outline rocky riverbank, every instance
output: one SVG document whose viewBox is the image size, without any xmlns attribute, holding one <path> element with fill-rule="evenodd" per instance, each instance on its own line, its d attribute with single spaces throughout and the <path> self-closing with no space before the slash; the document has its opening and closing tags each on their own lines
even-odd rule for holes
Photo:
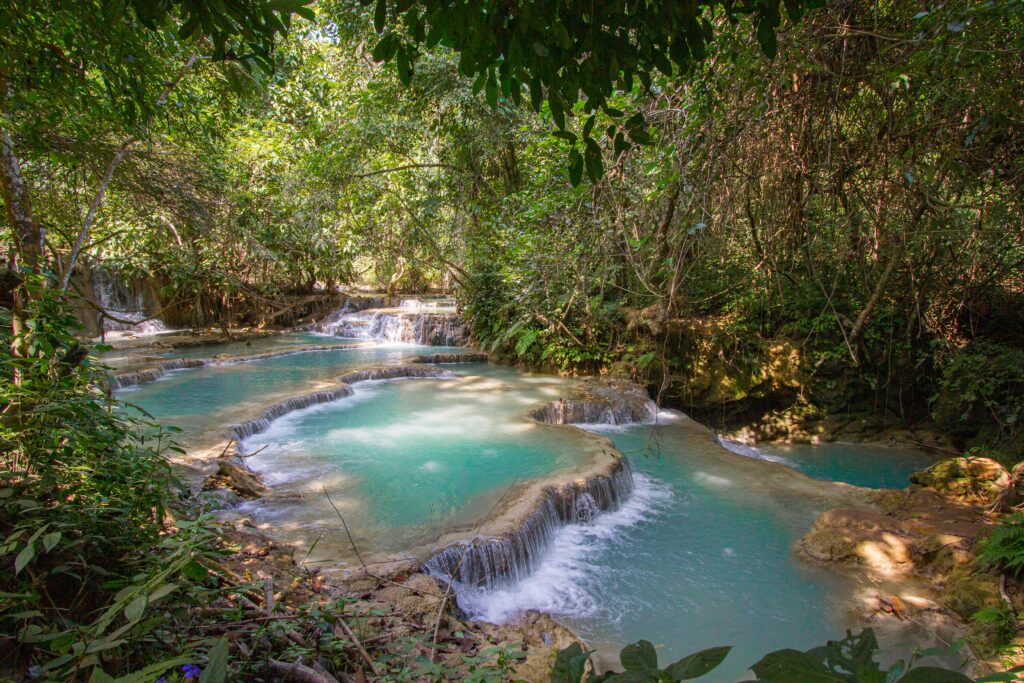
<svg viewBox="0 0 1024 683">
<path fill-rule="evenodd" d="M 557 651 L 579 640 L 573 634 L 546 615 L 530 611 L 511 623 L 500 625 L 462 620 L 455 609 L 453 596 L 441 582 L 416 571 L 396 571 L 385 574 L 365 568 L 343 578 L 303 564 L 288 547 L 282 546 L 243 519 L 232 525 L 222 525 L 222 541 L 227 553 L 218 570 L 242 584 L 249 582 L 264 587 L 248 598 L 241 597 L 243 619 L 268 622 L 276 617 L 287 626 L 286 636 L 293 645 L 313 652 L 293 679 L 322 683 L 362 681 L 374 673 L 368 660 L 411 672 L 438 669 L 465 673 L 490 671 L 502 677 L 539 683 L 548 681 Z M 336 623 L 334 638 L 351 664 L 351 675 L 336 677 L 326 672 L 327 657 L 339 654 L 322 650 L 324 621 Z M 245 628 L 236 621 L 228 620 L 210 627 L 242 639 Z"/>
<path fill-rule="evenodd" d="M 1024 592 L 1015 582 L 980 564 L 975 556 L 978 539 L 986 535 L 1005 504 L 1021 501 L 1020 483 L 1002 465 L 988 458 L 960 457 L 943 460 L 914 476 L 912 486 L 899 491 L 880 491 L 870 495 L 868 507 L 832 509 L 822 514 L 799 544 L 799 551 L 807 560 L 857 575 L 865 587 L 853 599 L 854 614 L 884 634 L 912 630 L 932 636 L 937 645 L 950 646 L 964 632 L 981 671 L 1005 669 L 1005 653 L 998 651 L 999 623 L 975 618 L 980 610 L 1008 611 L 1013 616 L 1024 610 Z M 1024 645 L 1024 639 L 1012 638 L 1010 645 Z"/>
</svg>

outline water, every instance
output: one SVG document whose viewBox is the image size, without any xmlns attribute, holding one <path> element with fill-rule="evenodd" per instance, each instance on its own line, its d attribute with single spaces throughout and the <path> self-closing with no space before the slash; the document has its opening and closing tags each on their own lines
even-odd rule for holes
<svg viewBox="0 0 1024 683">
<path fill-rule="evenodd" d="M 570 430 L 529 423 L 522 418 L 531 405 L 560 396 L 569 381 L 550 376 L 524 375 L 507 368 L 478 364 L 456 367 L 457 377 L 357 383 L 352 397 L 295 412 L 275 421 L 268 431 L 243 441 L 245 452 L 259 452 L 246 460 L 274 489 L 274 496 L 243 505 L 240 512 L 285 533 L 287 540 L 307 548 L 320 537 L 311 560 L 352 560 L 351 546 L 323 489 L 342 513 L 361 553 L 396 553 L 437 538 L 443 532 L 484 517 L 513 484 L 571 470 L 586 457 L 578 434 Z"/>
<path fill-rule="evenodd" d="M 836 616 L 851 587 L 840 577 L 804 564 L 791 549 L 821 511 L 844 504 L 849 491 L 828 481 L 895 487 L 927 457 L 870 447 L 838 445 L 758 448 L 741 455 L 714 444 L 708 431 L 685 418 L 662 412 L 659 426 L 595 427 L 631 458 L 635 490 L 618 509 L 589 516 L 591 522 L 554 528 L 527 577 L 461 593 L 458 604 L 472 616 L 501 622 L 526 609 L 543 609 L 565 622 L 599 649 L 598 658 L 613 660 L 621 645 L 643 638 L 657 643 L 662 664 L 706 647 L 728 644 L 735 647 L 723 667 L 703 680 L 728 682 L 742 678 L 747 667 L 770 650 L 786 647 L 805 649 L 841 635 L 846 625 Z M 297 558 L 353 566 L 352 548 L 324 488 L 347 522 L 357 547 L 370 560 L 398 555 L 436 540 L 445 530 L 469 528 L 509 492 L 528 480 L 573 472 L 584 459 L 591 437 L 573 428 L 532 424 L 523 419 L 538 404 L 565 396 L 572 381 L 478 364 L 449 366 L 458 378 L 359 383 L 351 397 L 289 414 L 243 444 L 252 466 L 274 487 L 271 496 L 245 504 L 235 512 L 301 547 Z M 172 372 L 162 380 L 123 393 L 164 420 L 186 427 L 186 437 L 196 442 L 223 435 L 227 424 L 252 417 L 272 402 L 308 391 L 356 366 L 402 362 L 428 348 L 383 345 L 376 348 L 290 356 L 251 363 Z M 212 356 L 225 349 L 207 347 L 201 355 Z"/>
<path fill-rule="evenodd" d="M 685 419 L 656 428 L 644 427 L 607 431 L 618 448 L 629 455 L 635 472 L 636 492 L 620 510 L 599 516 L 591 526 L 579 525 L 562 529 L 536 574 L 511 589 L 464 594 L 460 604 L 474 616 L 500 622 L 522 609 L 541 609 L 553 614 L 579 632 L 613 664 L 620 645 L 645 638 L 659 645 L 659 659 L 664 665 L 695 650 L 721 645 L 735 646 L 724 666 L 705 680 L 730 681 L 741 679 L 746 668 L 770 650 L 786 647 L 808 648 L 843 633 L 843 624 L 833 618 L 832 600 L 846 592 L 842 580 L 797 561 L 792 554 L 792 544 L 807 531 L 817 514 L 836 504 L 834 491 L 782 466 L 737 456 L 714 445 L 704 429 Z"/>
<path fill-rule="evenodd" d="M 153 335 L 168 331 L 163 322 L 158 318 L 147 320 L 149 316 L 144 295 L 141 291 L 132 292 L 128 284 L 101 268 L 93 268 L 91 272 L 97 302 L 104 311 L 120 319 L 134 321 L 130 323 L 120 322 L 104 317 L 102 323 L 105 332 L 125 332 L 137 335 Z"/>
<path fill-rule="evenodd" d="M 817 479 L 842 482 L 873 488 L 903 488 L 910 485 L 909 477 L 913 473 L 927 468 L 935 462 L 935 458 L 923 452 L 863 444 L 832 443 L 819 445 L 770 445 L 762 448 L 793 463 L 797 469 Z"/>
<path fill-rule="evenodd" d="M 859 486 L 874 488 L 903 488 L 910 484 L 909 478 L 912 473 L 925 469 L 935 462 L 935 458 L 922 452 L 874 445 L 838 443 L 809 445 L 805 444 L 782 445 L 764 444 L 753 446 L 724 440 L 720 443 L 727 449 L 746 456 L 777 462 L 790 466 L 814 478 L 829 481 L 839 481 Z"/>
<path fill-rule="evenodd" d="M 455 347 L 418 347 L 406 345 L 381 345 L 369 348 L 299 354 L 245 363 L 171 371 L 157 381 L 118 391 L 118 398 L 145 410 L 162 424 L 175 426 L 183 430 L 178 439 L 188 446 L 204 446 L 224 440 L 228 424 L 243 421 L 259 413 L 262 408 L 295 394 L 310 390 L 318 382 L 330 382 L 335 376 L 353 368 L 373 364 L 397 364 L 424 352 L 455 352 L 463 350 Z M 192 357 L 211 357 L 225 350 L 217 347 L 203 347 L 203 353 L 197 353 Z M 257 352 L 251 347 L 245 347 L 245 353 Z M 283 347 L 275 346 L 258 350 L 275 350 Z M 322 343 L 327 337 L 313 337 Z M 296 340 L 295 346 L 304 346 Z M 279 343 L 285 340 L 274 338 Z"/>
</svg>

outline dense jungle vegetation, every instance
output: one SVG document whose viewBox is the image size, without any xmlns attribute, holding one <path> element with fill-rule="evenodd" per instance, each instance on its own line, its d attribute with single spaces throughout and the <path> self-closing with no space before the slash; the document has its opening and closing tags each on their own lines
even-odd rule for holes
<svg viewBox="0 0 1024 683">
<path fill-rule="evenodd" d="M 0 677 L 102 681 L 190 680 L 188 665 L 202 662 L 202 681 L 251 680 L 273 662 L 312 656 L 299 644 L 280 645 L 290 622 L 267 622 L 257 650 L 243 651 L 207 635 L 194 616 L 240 587 L 219 575 L 215 526 L 187 510 L 163 457 L 174 437 L 118 413 L 79 328 L 101 309 L 84 286 L 84 273 L 97 270 L 152 284 L 166 313 L 194 326 L 272 326 L 328 309 L 356 291 L 454 293 L 479 347 L 525 366 L 630 377 L 648 384 L 664 402 L 728 427 L 767 419 L 794 431 L 831 415 L 870 415 L 884 425 L 927 424 L 962 448 L 985 447 L 1009 467 L 1024 458 L 1024 7 L 1020 0 L 669 2 L 546 0 L 511 2 L 292 0 L 9 0 L 0 5 L 0 183 L 7 216 L 0 229 L 3 364 L 0 385 L 0 653 Z M 318 654 L 341 679 L 352 662 L 350 638 L 325 609 L 316 613 Z M 642 656 L 634 680 L 680 680 Z M 410 680 L 446 672 L 406 670 L 396 659 L 379 680 Z M 580 680 L 585 652 L 565 656 L 566 680 Z M 502 680 L 507 667 L 478 667 L 475 680 Z M 765 665 L 760 680 L 792 680 Z"/>
</svg>

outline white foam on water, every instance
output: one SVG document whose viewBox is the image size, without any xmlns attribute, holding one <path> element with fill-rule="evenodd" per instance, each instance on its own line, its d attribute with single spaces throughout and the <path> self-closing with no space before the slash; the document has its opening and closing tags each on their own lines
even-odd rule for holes
<svg viewBox="0 0 1024 683">
<path fill-rule="evenodd" d="M 352 395 L 341 397 L 334 401 L 317 404 L 290 412 L 272 421 L 266 430 L 243 440 L 238 444 L 239 450 L 242 454 L 253 453 L 262 448 L 268 449 L 250 458 L 247 463 L 254 469 L 259 470 L 265 453 L 269 458 L 279 455 L 282 450 L 290 450 L 301 445 L 305 441 L 295 436 L 301 421 L 314 414 L 323 412 L 345 410 L 374 397 L 380 392 L 373 382 L 364 382 L 354 386 Z"/>
<path fill-rule="evenodd" d="M 733 481 L 727 478 L 701 471 L 693 473 L 693 478 L 700 483 L 702 483 L 714 487 L 723 487 L 732 485 Z"/>
<path fill-rule="evenodd" d="M 601 434 L 616 433 L 622 433 L 639 428 L 659 426 L 675 422 L 684 417 L 684 413 L 669 409 L 659 409 L 654 419 L 636 422 L 618 424 L 600 423 L 576 423 L 572 425 L 587 431 Z"/>
<path fill-rule="evenodd" d="M 604 607 L 599 591 L 602 576 L 607 570 L 600 560 L 609 545 L 621 537 L 626 529 L 652 518 L 672 502 L 673 492 L 669 486 L 645 474 L 634 474 L 635 490 L 617 510 L 597 515 L 590 524 L 570 524 L 557 531 L 539 567 L 527 578 L 508 588 L 484 589 L 463 588 L 458 597 L 459 606 L 475 620 L 502 623 L 527 610 L 536 609 L 555 615 L 586 617 L 598 614 Z"/>
<path fill-rule="evenodd" d="M 720 446 L 729 451 L 743 456 L 766 461 L 774 462 L 792 467 L 797 468 L 796 464 L 787 458 L 767 452 L 757 446 L 746 444 L 716 436 L 715 439 Z"/>
</svg>

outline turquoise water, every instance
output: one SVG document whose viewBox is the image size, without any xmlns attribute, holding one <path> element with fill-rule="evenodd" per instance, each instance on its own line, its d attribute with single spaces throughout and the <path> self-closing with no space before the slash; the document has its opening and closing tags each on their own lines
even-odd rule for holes
<svg viewBox="0 0 1024 683">
<path fill-rule="evenodd" d="M 462 349 L 391 344 L 368 348 L 306 353 L 251 362 L 172 371 L 157 381 L 117 391 L 118 398 L 143 409 L 163 424 L 175 426 L 183 430 L 178 439 L 188 446 L 197 446 L 223 440 L 228 425 L 253 417 L 264 407 L 288 397 L 310 390 L 312 382 L 332 380 L 336 376 L 352 368 L 381 363 L 392 364 L 404 362 L 413 356 L 427 352 L 454 352 Z M 206 347 L 203 356 L 211 356 L 222 351 L 221 347 Z M 272 346 L 261 350 L 279 350 L 282 346 Z M 309 345 L 296 342 L 295 346 Z"/>
<path fill-rule="evenodd" d="M 366 343 L 367 340 L 355 340 L 308 332 L 277 334 L 252 340 L 229 342 L 219 344 L 198 346 L 189 348 L 171 349 L 158 354 L 165 357 L 202 358 L 225 355 L 229 356 L 246 355 L 309 346 L 343 345 L 357 343 Z"/>
<path fill-rule="evenodd" d="M 633 461 L 637 490 L 620 510 L 598 516 L 594 524 L 562 528 L 537 573 L 510 589 L 462 596 L 459 603 L 475 616 L 500 621 L 528 608 L 548 611 L 582 633 L 604 656 L 641 637 L 656 642 L 663 664 L 705 647 L 727 644 L 736 647 L 721 669 L 701 680 L 734 682 L 766 651 L 786 647 L 807 648 L 842 634 L 846 625 L 834 617 L 850 587 L 838 577 L 803 564 L 791 549 L 821 511 L 842 504 L 839 487 L 804 476 L 874 486 L 901 486 L 908 473 L 931 461 L 925 456 L 863 446 L 770 447 L 744 457 L 715 445 L 704 428 L 683 418 L 657 426 L 603 431 Z M 531 425 L 521 418 L 535 404 L 563 396 L 571 381 L 491 365 L 450 366 L 458 378 L 359 383 L 352 397 L 291 414 L 273 423 L 269 431 L 245 441 L 250 465 L 264 474 L 274 491 L 269 497 L 243 505 L 235 512 L 309 551 L 311 562 L 353 563 L 351 547 L 337 514 L 342 514 L 360 551 L 370 556 L 395 554 L 485 516 L 510 487 L 527 480 L 572 470 L 583 457 L 585 438 L 574 429 Z M 185 428 L 186 442 L 222 441 L 226 424 L 251 417 L 265 405 L 311 389 L 311 384 L 367 364 L 396 363 L 428 350 L 424 347 L 388 346 L 365 349 L 305 354 L 236 365 L 185 370 L 121 394 L 165 421 Z M 254 353 L 281 347 L 279 339 L 267 347 L 226 352 Z M 225 347 L 205 347 L 198 356 L 225 354 Z M 302 345 L 325 343 L 321 337 L 285 343 Z"/>
<path fill-rule="evenodd" d="M 274 488 L 275 496 L 243 506 L 242 513 L 260 522 L 287 528 L 288 539 L 307 547 L 320 536 L 313 559 L 351 560 L 352 551 L 324 489 L 341 512 L 360 550 L 396 552 L 432 539 L 454 525 L 464 525 L 486 515 L 511 485 L 573 468 L 586 456 L 579 435 L 570 430 L 524 422 L 523 414 L 534 404 L 559 397 L 568 382 L 552 376 L 522 374 L 509 368 L 478 364 L 457 366 L 458 377 L 357 383 L 353 397 L 293 413 L 273 423 L 271 430 L 244 441 L 245 452 L 258 452 L 247 460 Z"/>
<path fill-rule="evenodd" d="M 910 484 L 909 478 L 912 473 L 925 469 L 935 462 L 935 458 L 922 452 L 862 444 L 831 443 L 816 445 L 766 445 L 757 447 L 763 451 L 779 457 L 799 470 L 817 479 L 832 481 L 840 481 L 860 486 L 875 488 L 904 488 Z"/>
<path fill-rule="evenodd" d="M 722 668 L 702 680 L 733 681 L 741 679 L 747 667 L 769 651 L 785 647 L 808 648 L 843 634 L 844 624 L 834 619 L 831 600 L 846 593 L 842 580 L 799 562 L 792 554 L 792 544 L 806 532 L 819 512 L 834 505 L 828 492 L 816 493 L 817 484 L 781 466 L 727 452 L 712 443 L 706 431 L 685 419 L 658 428 L 638 427 L 608 433 L 618 448 L 629 455 L 636 474 L 637 491 L 621 510 L 599 517 L 594 525 L 564 528 L 539 572 L 512 590 L 468 596 L 468 607 L 479 617 L 501 620 L 522 609 L 540 609 L 552 613 L 578 631 L 613 664 L 620 645 L 645 638 L 659 645 L 659 659 L 666 664 L 693 651 L 722 644 L 735 646 Z"/>
</svg>

